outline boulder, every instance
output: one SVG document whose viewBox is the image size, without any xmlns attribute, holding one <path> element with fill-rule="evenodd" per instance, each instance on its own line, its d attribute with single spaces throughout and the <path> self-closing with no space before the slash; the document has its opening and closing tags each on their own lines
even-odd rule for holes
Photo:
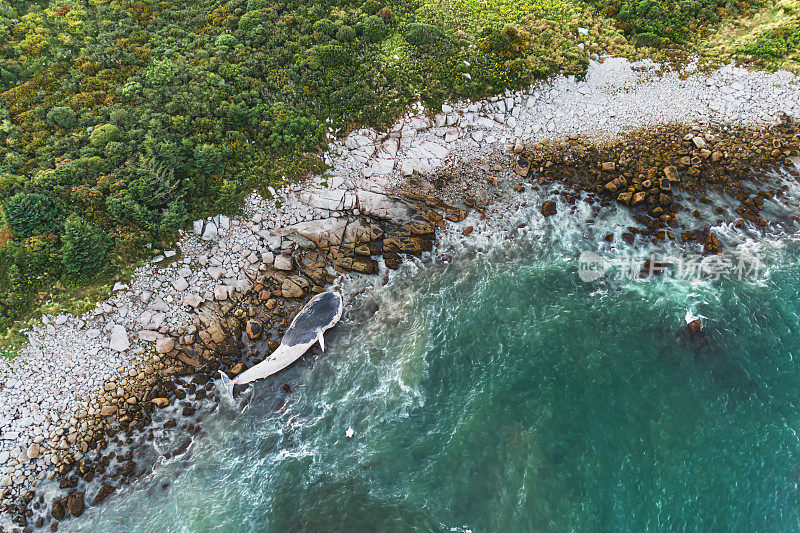
<svg viewBox="0 0 800 533">
<path fill-rule="evenodd" d="M 549 200 L 542 203 L 541 212 L 543 216 L 548 217 L 555 215 L 557 212 L 557 207 L 555 202 Z"/>
<path fill-rule="evenodd" d="M 706 140 L 699 136 L 696 136 L 692 138 L 692 141 L 694 145 L 697 149 L 702 149 L 707 148 L 707 145 Z"/>
<path fill-rule="evenodd" d="M 305 292 L 305 288 L 308 286 L 308 282 L 303 278 L 296 276 L 290 276 L 284 280 L 281 287 L 282 296 L 286 298 L 299 298 L 303 296 Z"/>
<path fill-rule="evenodd" d="M 168 406 L 170 402 L 169 403 L 169 399 L 163 397 L 159 397 L 157 398 L 153 398 L 151 401 L 156 407 L 163 408 Z"/>
<path fill-rule="evenodd" d="M 246 370 L 247 368 L 246 364 L 242 362 L 239 363 L 238 363 L 233 367 L 232 367 L 228 373 L 231 376 L 236 376 L 240 374 Z"/>
<path fill-rule="evenodd" d="M 689 335 L 693 336 L 701 332 L 702 328 L 702 323 L 700 318 L 697 318 L 687 323 L 686 330 Z"/>
<path fill-rule="evenodd" d="M 92 505 L 95 506 L 100 504 L 104 502 L 109 496 L 115 492 L 115 488 L 110 485 L 103 485 L 100 489 L 95 497 L 92 502 Z"/>
<path fill-rule="evenodd" d="M 77 492 L 67 496 L 66 501 L 67 507 L 70 513 L 74 517 L 78 517 L 82 515 L 84 511 L 85 507 L 84 500 L 84 493 Z"/>
<path fill-rule="evenodd" d="M 172 282 L 173 287 L 178 291 L 181 292 L 187 289 L 188 287 L 188 283 L 185 278 L 179 276 L 179 277 L 175 278 Z"/>
<path fill-rule="evenodd" d="M 27 455 L 31 460 L 35 459 L 39 456 L 40 452 L 40 447 L 38 443 L 34 443 L 29 446 L 29 447 L 27 451 Z"/>
<path fill-rule="evenodd" d="M 225 285 L 218 285 L 214 287 L 214 299 L 218 301 L 223 301 L 228 299 L 229 295 L 229 287 Z"/>
<path fill-rule="evenodd" d="M 160 354 L 166 354 L 170 352 L 174 349 L 175 345 L 175 340 L 171 337 L 163 337 L 156 342 L 156 352 Z"/>
<path fill-rule="evenodd" d="M 127 332 L 123 326 L 119 325 L 115 325 L 112 330 L 110 337 L 109 347 L 113 350 L 120 352 L 127 351 L 130 347 L 130 343 Z"/>
<path fill-rule="evenodd" d="M 61 500 L 57 500 L 53 502 L 50 513 L 52 517 L 56 520 L 60 521 L 64 519 L 66 515 L 66 509 L 64 505 Z"/>
<path fill-rule="evenodd" d="M 516 159 L 513 169 L 516 174 L 522 177 L 526 177 L 527 176 L 531 166 L 531 162 L 523 156 L 521 156 Z"/>
<path fill-rule="evenodd" d="M 287 271 L 292 270 L 292 260 L 291 256 L 283 254 L 275 256 L 273 265 L 275 269 L 280 270 Z"/>
<path fill-rule="evenodd" d="M 206 225 L 201 238 L 204 240 L 216 240 L 218 236 L 218 232 L 216 224 L 212 222 L 208 222 Z"/>
<path fill-rule="evenodd" d="M 665 176 L 669 181 L 674 182 L 680 181 L 677 168 L 671 165 L 664 168 L 663 171 Z"/>
<path fill-rule="evenodd" d="M 190 293 L 185 296 L 184 300 L 184 304 L 193 308 L 197 308 L 201 304 L 203 300 L 200 295 L 194 293 Z"/>
</svg>

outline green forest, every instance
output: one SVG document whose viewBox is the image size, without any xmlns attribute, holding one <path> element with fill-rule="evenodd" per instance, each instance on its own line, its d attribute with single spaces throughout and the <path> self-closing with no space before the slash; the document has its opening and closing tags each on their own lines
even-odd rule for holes
<svg viewBox="0 0 800 533">
<path fill-rule="evenodd" d="M 103 285 L 150 252 L 146 245 L 165 246 L 190 220 L 220 212 L 235 212 L 246 193 L 322 170 L 320 158 L 328 132 L 340 135 L 359 125 L 384 126 L 416 100 L 435 112 L 447 98 L 475 98 L 517 88 L 558 73 L 581 75 L 588 68 L 588 53 L 633 55 L 662 50 L 687 50 L 726 21 L 763 9 L 761 4 L 721 0 L 589 0 L 585 2 L 552 0 L 283 0 L 201 0 L 190 2 L 107 0 L 41 1 L 0 1 L 0 147 L 0 333 L 48 301 L 63 296 L 93 297 L 89 289 Z M 799 32 L 793 21 L 788 29 L 761 35 L 739 51 L 743 58 L 772 64 L 796 52 Z M 581 36 L 578 27 L 590 28 L 589 35 Z"/>
</svg>

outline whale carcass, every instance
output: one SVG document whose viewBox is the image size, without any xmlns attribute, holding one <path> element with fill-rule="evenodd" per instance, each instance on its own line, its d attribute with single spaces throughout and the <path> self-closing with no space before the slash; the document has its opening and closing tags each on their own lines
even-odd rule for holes
<svg viewBox="0 0 800 533">
<path fill-rule="evenodd" d="M 340 320 L 343 308 L 342 296 L 337 292 L 326 292 L 314 296 L 297 314 L 283 336 L 280 346 L 265 360 L 244 372 L 232 380 L 220 370 L 222 380 L 228 394 L 232 397 L 235 385 L 243 385 L 270 376 L 285 368 L 301 357 L 314 343 L 319 342 L 321 348 L 324 352 L 324 341 L 323 334 Z"/>
</svg>

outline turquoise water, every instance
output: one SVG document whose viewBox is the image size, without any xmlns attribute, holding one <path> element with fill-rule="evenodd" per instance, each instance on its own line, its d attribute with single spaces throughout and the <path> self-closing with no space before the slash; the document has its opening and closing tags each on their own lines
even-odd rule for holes
<svg viewBox="0 0 800 533">
<path fill-rule="evenodd" d="M 466 253 L 451 263 L 405 268 L 389 281 L 352 300 L 348 316 L 328 337 L 326 353 L 256 386 L 239 397 L 243 411 L 226 404 L 203 421 L 206 437 L 196 440 L 187 456 L 159 465 L 152 476 L 66 526 L 78 531 L 568 531 L 651 530 L 784 531 L 800 529 L 800 359 L 800 268 L 797 244 L 784 236 L 758 248 L 769 268 L 760 281 L 655 280 L 582 283 L 576 271 L 577 240 L 553 227 L 483 254 Z M 691 342 L 684 333 L 687 310 L 707 317 L 703 339 Z M 283 382 L 293 385 L 291 395 L 279 391 Z M 344 433 L 349 426 L 356 432 L 351 440 Z"/>
</svg>

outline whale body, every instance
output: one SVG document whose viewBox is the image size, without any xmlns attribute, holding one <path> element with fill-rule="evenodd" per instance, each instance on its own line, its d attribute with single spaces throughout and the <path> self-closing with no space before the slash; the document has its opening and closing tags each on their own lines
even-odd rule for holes
<svg viewBox="0 0 800 533">
<path fill-rule="evenodd" d="M 286 331 L 279 346 L 268 358 L 239 375 L 234 379 L 230 379 L 224 372 L 220 371 L 221 379 L 229 396 L 233 397 L 234 386 L 247 384 L 251 382 L 265 378 L 276 373 L 290 365 L 305 354 L 314 343 L 319 342 L 321 348 L 324 352 L 324 332 L 334 326 L 341 318 L 343 307 L 342 297 L 338 292 L 332 291 L 316 295 L 299 311 Z"/>
</svg>

